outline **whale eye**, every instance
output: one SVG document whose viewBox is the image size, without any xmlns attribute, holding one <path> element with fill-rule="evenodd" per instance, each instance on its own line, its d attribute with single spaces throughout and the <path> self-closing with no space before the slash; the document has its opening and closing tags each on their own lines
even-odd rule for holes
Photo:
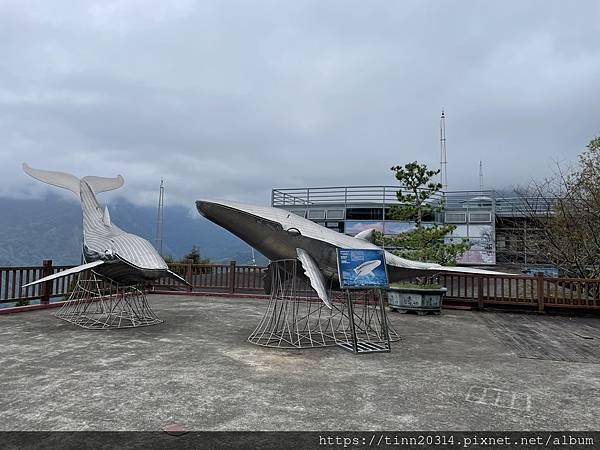
<svg viewBox="0 0 600 450">
<path fill-rule="evenodd" d="M 290 228 L 289 228 L 285 231 L 288 231 L 286 232 L 293 236 L 301 236 L 301 234 L 300 230 L 294 227 Z"/>
</svg>

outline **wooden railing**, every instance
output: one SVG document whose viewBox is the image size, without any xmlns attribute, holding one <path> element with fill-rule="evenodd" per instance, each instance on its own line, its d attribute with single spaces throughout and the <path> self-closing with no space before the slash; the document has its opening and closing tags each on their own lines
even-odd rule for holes
<svg viewBox="0 0 600 450">
<path fill-rule="evenodd" d="M 67 269 L 75 266 L 53 266 L 52 260 L 44 260 L 42 266 L 0 267 L 0 304 L 17 303 L 27 303 L 33 301 L 38 301 L 42 304 L 48 304 L 52 298 L 63 297 L 69 292 L 69 288 L 73 280 L 76 275 L 71 275 L 41 284 L 30 286 L 23 288 L 22 286 L 41 278 Z"/>
<path fill-rule="evenodd" d="M 532 309 L 542 312 L 548 308 L 563 308 L 593 310 L 600 310 L 600 279 L 546 278 L 541 273 L 536 276 L 482 276 L 462 274 L 442 274 L 431 278 L 431 282 L 437 282 L 447 288 L 446 302 L 470 305 L 483 309 L 487 306 L 497 306 L 508 305 Z M 238 293 L 264 293 L 264 266 L 239 265 L 233 261 L 228 264 L 206 264 L 176 263 L 170 264 L 170 269 L 191 283 L 191 288 L 171 278 L 160 278 L 148 288 L 152 291 L 217 292 L 233 294 Z M 40 266 L 14 267 L 0 267 L 0 307 L 32 303 L 49 304 L 52 299 L 66 298 L 77 274 L 71 275 L 38 285 L 22 288 L 23 285 L 47 275 L 65 270 L 74 266 L 53 266 L 52 261 L 47 260 Z"/>
<path fill-rule="evenodd" d="M 162 278 L 153 283 L 150 289 L 186 290 L 207 291 L 233 293 L 256 292 L 264 291 L 263 272 L 266 267 L 238 265 L 233 261 L 226 265 L 208 264 L 174 263 L 169 265 L 171 270 L 183 277 L 191 284 L 193 288 L 188 288 L 181 283 L 171 278 Z M 25 287 L 22 286 L 46 276 L 74 267 L 70 265 L 54 266 L 51 260 L 45 260 L 41 266 L 26 266 L 0 267 L 0 309 L 3 305 L 14 306 L 34 303 L 49 304 L 54 299 L 61 299 L 67 296 L 74 280 L 79 275 L 75 274 L 37 285 Z"/>
<path fill-rule="evenodd" d="M 432 281 L 438 283 L 447 288 L 446 301 L 470 303 L 482 310 L 485 306 L 504 305 L 510 305 L 536 308 L 541 312 L 550 307 L 561 308 L 600 309 L 600 279 L 546 278 L 540 273 L 535 276 L 479 276 L 463 274 L 444 274 L 433 277 Z"/>
<path fill-rule="evenodd" d="M 189 290 L 212 291 L 218 291 L 231 293 L 264 291 L 264 283 L 263 278 L 266 267 L 262 266 L 258 266 L 238 265 L 234 260 L 224 265 L 208 264 L 176 263 L 168 264 L 171 270 L 184 278 L 192 286 L 187 288 Z M 176 289 L 185 289 L 186 287 L 172 278 L 160 278 L 153 285 L 155 289 L 175 288 Z"/>
</svg>

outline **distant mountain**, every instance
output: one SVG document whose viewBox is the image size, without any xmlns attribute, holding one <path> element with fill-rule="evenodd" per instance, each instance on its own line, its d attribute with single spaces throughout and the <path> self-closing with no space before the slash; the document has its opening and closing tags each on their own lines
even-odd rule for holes
<svg viewBox="0 0 600 450">
<path fill-rule="evenodd" d="M 78 202 L 67 200 L 57 195 L 50 195 L 43 199 L 20 200 L 0 197 L 0 266 L 15 265 L 39 265 L 43 259 L 52 259 L 55 264 L 76 264 L 80 262 L 82 230 L 81 208 Z M 178 205 L 164 208 L 164 222 L 163 253 L 178 259 L 184 256 L 195 244 L 204 256 L 215 262 L 223 262 L 234 260 L 241 264 L 249 264 L 252 258 L 251 247 L 230 233 L 205 219 L 194 212 Z M 133 205 L 123 199 L 116 199 L 108 205 L 112 221 L 121 228 L 129 232 L 142 236 L 154 244 L 156 220 L 156 208 Z M 256 252 L 257 264 L 264 264 L 268 260 Z"/>
</svg>

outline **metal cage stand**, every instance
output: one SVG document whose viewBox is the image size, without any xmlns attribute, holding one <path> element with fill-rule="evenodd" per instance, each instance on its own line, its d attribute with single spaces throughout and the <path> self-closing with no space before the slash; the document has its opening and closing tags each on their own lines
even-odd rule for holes
<svg viewBox="0 0 600 450">
<path fill-rule="evenodd" d="M 93 272 L 89 273 L 83 272 L 79 276 L 69 298 L 54 316 L 87 329 L 114 329 L 140 327 L 158 324 L 163 322 L 153 311 L 149 305 L 143 287 L 139 285 L 121 285 L 109 279 L 100 276 Z"/>
<path fill-rule="evenodd" d="M 400 339 L 389 323 L 383 299 L 383 294 L 381 289 L 376 289 L 362 290 L 358 291 L 345 289 L 346 303 L 348 310 L 348 316 L 350 320 L 350 334 L 348 339 L 336 342 L 339 346 L 356 354 L 361 353 L 388 352 L 391 350 L 390 341 Z M 391 334 L 395 334 L 396 339 L 391 339 Z"/>
<path fill-rule="evenodd" d="M 354 343 L 361 343 L 356 352 L 361 353 L 368 351 L 389 351 L 389 341 L 400 341 L 400 337 L 389 323 L 383 307 L 383 299 L 372 290 L 348 291 L 330 290 L 332 309 L 327 307 L 312 288 L 308 279 L 302 273 L 298 260 L 281 260 L 272 262 L 269 266 L 268 272 L 270 279 L 270 299 L 265 313 L 257 326 L 247 340 L 251 343 L 262 346 L 276 348 L 292 348 L 299 349 L 340 345 L 347 348 L 349 342 L 354 350 Z M 387 348 L 380 348 L 382 342 L 387 342 Z"/>
</svg>

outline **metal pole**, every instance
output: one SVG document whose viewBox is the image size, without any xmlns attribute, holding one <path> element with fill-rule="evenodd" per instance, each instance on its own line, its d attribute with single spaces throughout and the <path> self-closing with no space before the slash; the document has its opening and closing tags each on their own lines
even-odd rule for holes
<svg viewBox="0 0 600 450">
<path fill-rule="evenodd" d="M 357 337 L 354 318 L 354 310 L 352 301 L 349 289 L 346 289 L 346 296 L 347 300 L 349 317 L 351 330 L 353 351 L 355 354 L 358 353 Z"/>
<path fill-rule="evenodd" d="M 383 222 L 383 228 L 382 232 L 385 236 L 386 220 L 386 188 L 387 187 L 383 186 L 383 200 L 382 204 L 383 208 L 383 218 L 382 216 Z"/>
<path fill-rule="evenodd" d="M 163 234 L 164 212 L 164 181 L 162 178 L 161 181 L 159 191 L 159 195 L 157 213 L 156 227 L 155 246 L 161 256 L 163 255 Z"/>
<path fill-rule="evenodd" d="M 379 304 L 381 309 L 382 325 L 382 332 L 384 333 L 384 337 L 387 345 L 387 351 L 390 352 L 391 350 L 391 346 L 389 333 L 387 321 L 387 314 L 384 303 L 383 298 L 383 290 L 378 288 Z"/>
</svg>

